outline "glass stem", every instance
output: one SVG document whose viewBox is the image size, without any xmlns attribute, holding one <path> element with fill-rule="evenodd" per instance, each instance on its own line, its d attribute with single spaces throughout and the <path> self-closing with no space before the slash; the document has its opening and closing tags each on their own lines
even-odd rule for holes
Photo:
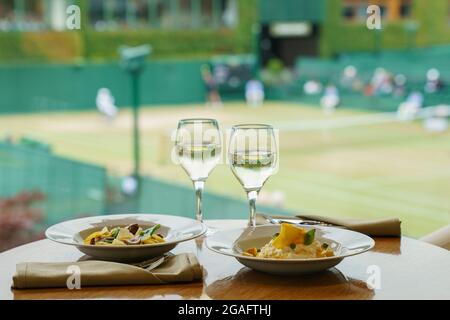
<svg viewBox="0 0 450 320">
<path fill-rule="evenodd" d="M 258 192 L 260 191 L 254 190 L 253 191 L 249 191 L 247 194 L 249 202 L 250 213 L 249 222 L 249 226 L 251 227 L 255 227 L 256 225 L 256 201 L 258 196 Z"/>
<path fill-rule="evenodd" d="M 202 205 L 202 195 L 204 187 L 204 181 L 194 181 L 194 185 L 196 197 L 196 217 L 197 221 L 203 222 Z"/>
</svg>

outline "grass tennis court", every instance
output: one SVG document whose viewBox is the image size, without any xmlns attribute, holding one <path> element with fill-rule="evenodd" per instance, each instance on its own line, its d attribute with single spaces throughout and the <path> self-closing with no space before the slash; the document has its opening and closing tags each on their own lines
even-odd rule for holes
<svg viewBox="0 0 450 320">
<path fill-rule="evenodd" d="M 228 103 L 221 109 L 209 109 L 202 105 L 143 108 L 141 114 L 143 173 L 152 175 L 182 184 L 190 183 L 183 170 L 170 161 L 171 142 L 170 135 L 180 119 L 186 117 L 213 117 L 219 120 L 223 129 L 237 123 L 266 122 L 280 128 L 280 171 L 268 181 L 263 190 L 284 192 L 286 209 L 331 215 L 359 217 L 401 217 L 405 234 L 417 237 L 426 234 L 450 222 L 450 132 L 439 134 L 426 133 L 421 122 L 409 123 L 400 123 L 392 121 L 360 125 L 347 120 L 370 116 L 368 112 L 349 110 L 339 110 L 333 116 L 325 116 L 319 108 L 295 104 L 272 102 L 259 109 L 250 109 L 240 103 Z M 131 115 L 129 109 L 122 109 L 115 122 L 108 124 L 96 111 L 84 112 L 9 115 L 0 117 L 0 125 L 4 133 L 12 134 L 16 138 L 25 135 L 53 144 L 54 153 L 107 166 L 111 174 L 126 174 L 131 172 Z M 220 165 L 213 172 L 206 184 L 208 190 L 237 197 L 244 198 L 244 191 L 226 165 Z"/>
</svg>

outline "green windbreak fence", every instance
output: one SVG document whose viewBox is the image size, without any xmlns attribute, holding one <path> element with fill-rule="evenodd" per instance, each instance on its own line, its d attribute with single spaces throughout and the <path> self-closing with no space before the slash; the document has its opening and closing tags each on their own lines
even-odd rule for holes
<svg viewBox="0 0 450 320">
<path fill-rule="evenodd" d="M 24 191 L 39 191 L 45 194 L 46 199 L 42 204 L 42 208 L 45 215 L 45 225 L 80 216 L 99 214 L 103 213 L 105 205 L 106 172 L 104 168 L 67 159 L 56 156 L 44 150 L 26 145 L 14 145 L 4 142 L 0 142 L 0 198 L 11 196 Z"/>
<path fill-rule="evenodd" d="M 167 213 L 195 218 L 195 197 L 193 189 L 184 186 L 176 185 L 149 177 L 145 177 L 143 181 L 142 195 L 139 202 L 139 208 L 145 212 L 162 213 Z M 242 200 L 224 196 L 209 192 L 205 192 L 203 199 L 203 210 L 205 219 L 226 219 L 239 218 L 244 219 L 248 218 L 249 208 L 247 202 Z M 291 215 L 288 211 L 276 208 L 264 206 L 258 206 L 258 211 L 270 213 Z"/>
<path fill-rule="evenodd" d="M 190 187 L 175 184 L 151 177 L 142 177 L 142 185 L 141 194 L 136 202 L 131 199 L 122 199 L 121 201 L 108 203 L 107 212 L 112 214 L 128 212 L 157 213 L 182 216 L 193 218 L 195 217 L 195 197 L 194 190 Z M 205 192 L 203 199 L 203 210 L 205 219 L 227 219 L 236 218 L 247 219 L 249 210 L 247 201 L 209 192 Z M 262 211 L 267 213 L 291 215 L 293 214 L 287 210 L 262 205 L 257 207 L 258 211 Z M 120 178 L 110 177 L 110 187 L 117 190 L 120 184 Z"/>
<path fill-rule="evenodd" d="M 97 92 L 100 88 L 105 87 L 111 90 L 118 106 L 130 106 L 130 92 L 131 83 L 128 74 L 116 63 L 97 64 L 93 63 L 88 63 L 77 65 L 32 65 L 0 66 L 0 113 L 38 112 L 94 109 Z M 148 62 L 142 75 L 141 88 L 141 102 L 145 105 L 192 103 L 204 101 L 204 87 L 199 68 L 208 61 L 204 60 L 193 60 L 191 61 L 164 61 Z"/>
</svg>

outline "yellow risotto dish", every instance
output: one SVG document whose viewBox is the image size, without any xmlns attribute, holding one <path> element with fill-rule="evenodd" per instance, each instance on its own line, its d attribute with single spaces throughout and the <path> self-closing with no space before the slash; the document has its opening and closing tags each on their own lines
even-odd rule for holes
<svg viewBox="0 0 450 320">
<path fill-rule="evenodd" d="M 328 243 L 322 243 L 315 239 L 315 235 L 316 229 L 311 229 L 309 230 L 292 224 L 284 223 L 281 225 L 280 232 L 275 234 L 271 240 L 261 248 L 249 248 L 243 255 L 261 258 L 290 259 L 306 259 L 332 257 L 334 253 L 329 247 Z"/>
</svg>

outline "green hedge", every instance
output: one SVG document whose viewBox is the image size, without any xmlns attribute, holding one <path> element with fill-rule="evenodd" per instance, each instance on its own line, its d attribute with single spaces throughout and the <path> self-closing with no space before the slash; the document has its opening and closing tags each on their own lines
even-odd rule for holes
<svg viewBox="0 0 450 320">
<path fill-rule="evenodd" d="M 83 43 L 79 33 L 73 32 L 41 32 L 43 33 L 27 32 L 22 33 L 16 32 L 0 32 L 0 62 L 40 62 L 44 61 L 63 62 L 72 62 L 80 58 L 83 53 Z"/>
<path fill-rule="evenodd" d="M 206 57 L 212 54 L 243 52 L 243 46 L 237 46 L 230 31 L 224 30 L 222 31 L 133 31 L 125 33 L 121 32 L 87 32 L 85 39 L 85 56 L 87 59 L 102 60 L 110 60 L 117 59 L 117 49 L 122 45 L 137 45 L 145 43 L 151 44 L 154 50 L 151 58 L 163 58 Z"/>
</svg>

